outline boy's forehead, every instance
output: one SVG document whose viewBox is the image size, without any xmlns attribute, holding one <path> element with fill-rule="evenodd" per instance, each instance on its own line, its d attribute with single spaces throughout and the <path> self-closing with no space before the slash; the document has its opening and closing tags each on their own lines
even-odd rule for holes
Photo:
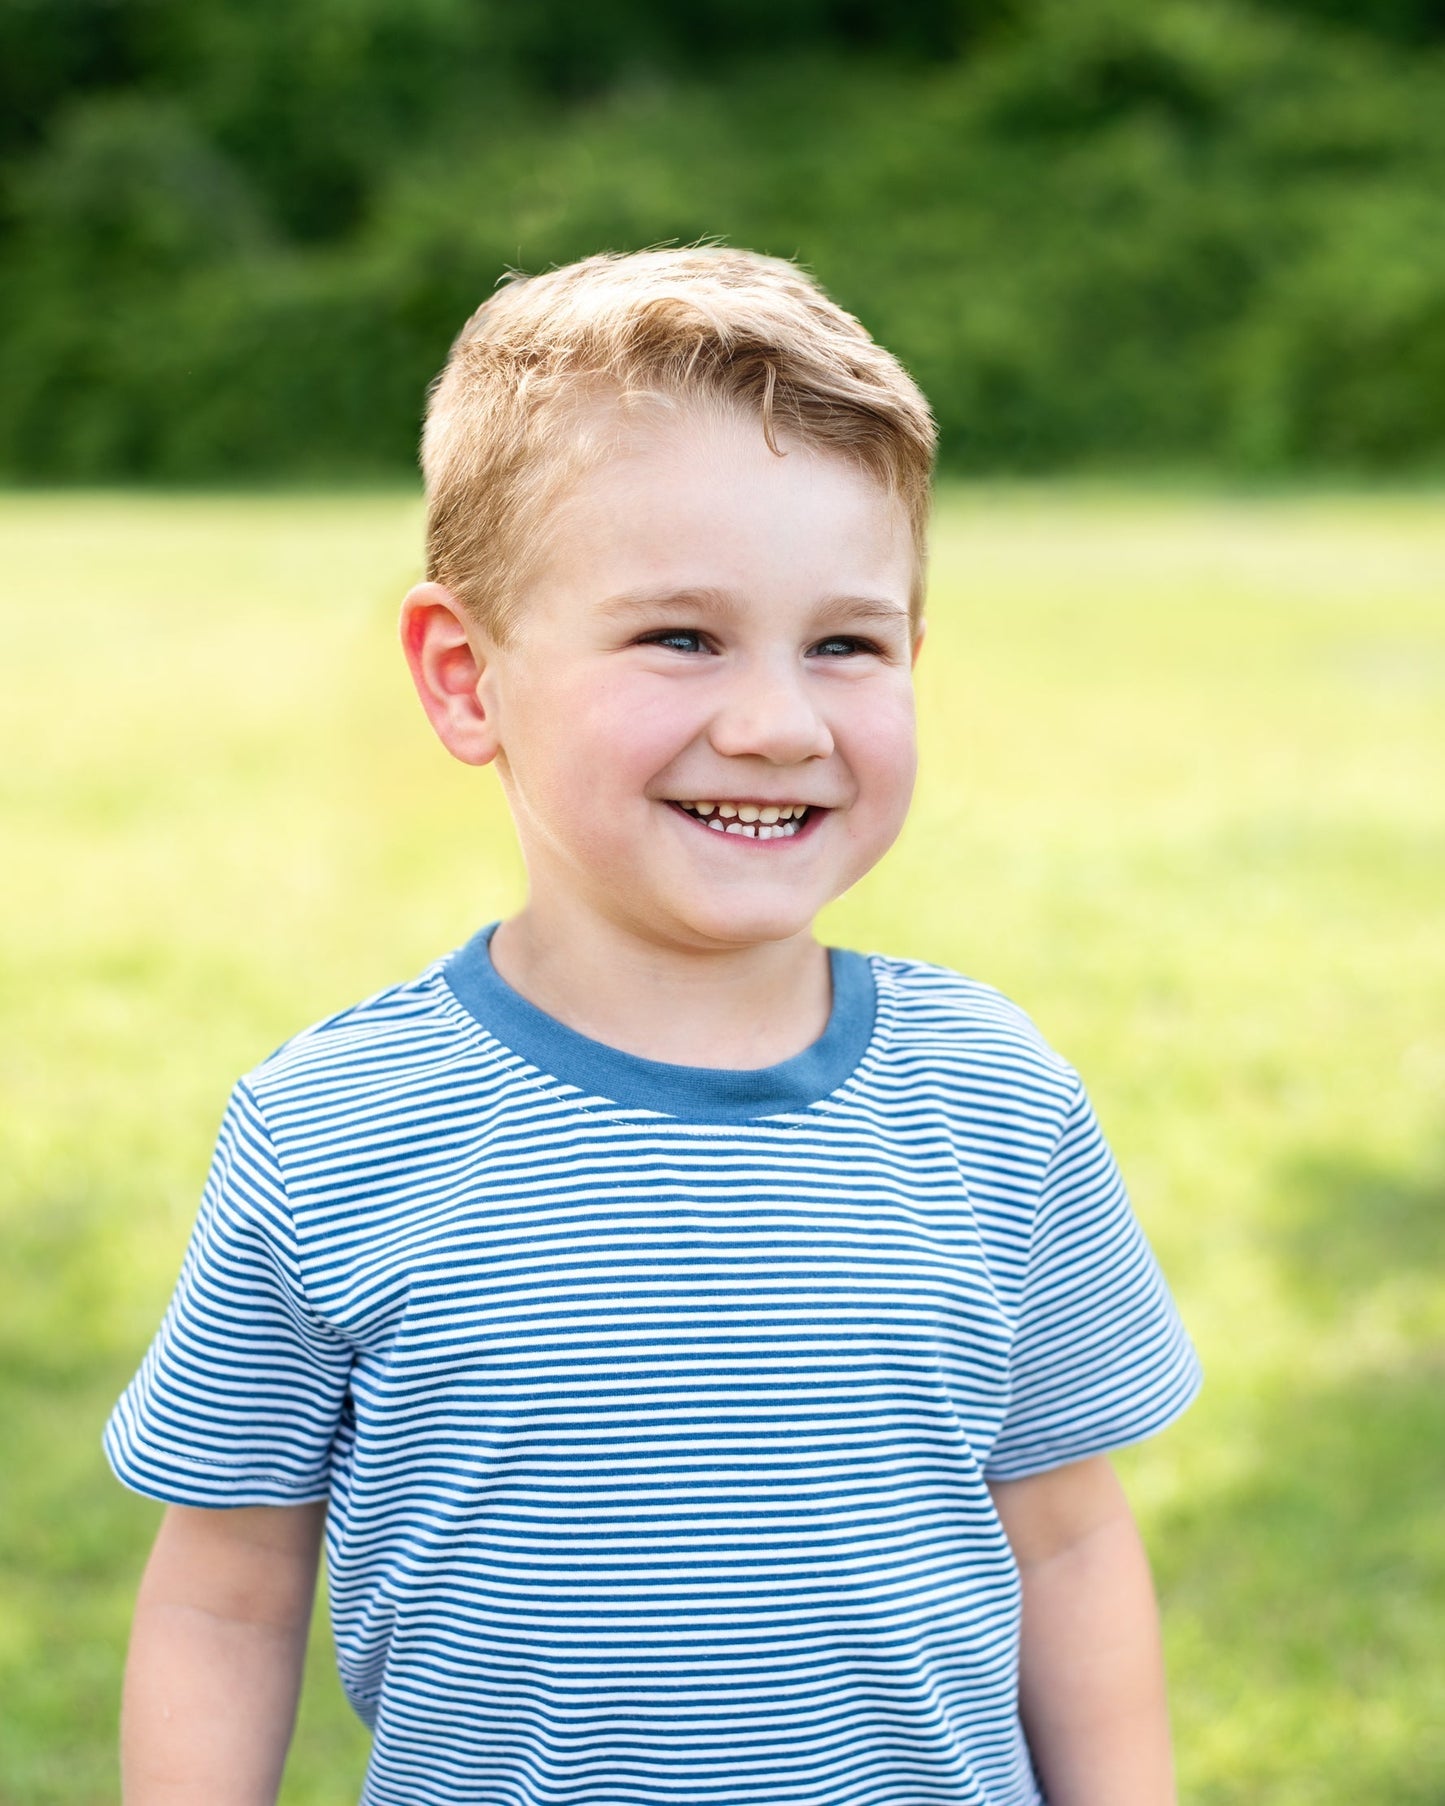
<svg viewBox="0 0 1445 1806">
<path fill-rule="evenodd" d="M 915 557 L 910 524 L 902 501 L 851 460 L 778 435 L 779 453 L 769 449 L 760 420 L 737 412 L 687 407 L 622 418 L 605 435 L 594 426 L 584 436 L 579 466 L 560 482 L 540 527 L 532 563 L 533 582 L 544 587 L 585 577 L 590 597 L 609 608 L 639 607 L 648 598 L 690 595 L 722 612 L 763 588 L 805 589 L 908 606 Z"/>
</svg>

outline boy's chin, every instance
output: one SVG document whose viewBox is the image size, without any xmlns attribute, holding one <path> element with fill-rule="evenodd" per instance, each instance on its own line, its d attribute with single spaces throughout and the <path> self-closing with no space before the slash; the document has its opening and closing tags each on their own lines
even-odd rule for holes
<svg viewBox="0 0 1445 1806">
<path fill-rule="evenodd" d="M 716 907 L 696 905 L 678 910 L 673 916 L 671 937 L 702 950 L 721 948 L 742 950 L 752 947 L 783 942 L 808 933 L 816 912 L 805 905 L 781 906 L 776 903 L 749 908 L 736 906 L 734 901 L 719 897 Z M 655 927 L 662 929 L 660 920 Z"/>
<path fill-rule="evenodd" d="M 805 908 L 760 908 L 756 910 L 740 910 L 720 907 L 715 910 L 689 910 L 688 921 L 700 945 L 739 948 L 774 945 L 780 941 L 792 941 L 813 926 L 813 913 Z"/>
</svg>

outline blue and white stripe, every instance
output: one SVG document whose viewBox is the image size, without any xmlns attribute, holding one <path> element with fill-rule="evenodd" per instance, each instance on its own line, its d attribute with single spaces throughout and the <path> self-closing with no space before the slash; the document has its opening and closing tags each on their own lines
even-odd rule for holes
<svg viewBox="0 0 1445 1806">
<path fill-rule="evenodd" d="M 1019 1580 L 986 1485 L 1147 1437 L 1184 1409 L 1199 1383 L 1194 1357 L 1077 1077 L 998 994 L 935 966 L 834 953 L 834 1018 L 815 1049 L 759 1075 L 661 1067 L 602 1048 L 532 1010 L 491 969 L 485 932 L 449 960 L 292 1040 L 234 1090 L 181 1278 L 161 1331 L 106 1428 L 106 1450 L 119 1477 L 149 1496 L 199 1506 L 329 1501 L 327 1555 L 338 1656 L 350 1699 L 376 1730 L 364 1806 L 929 1806 L 1034 1806 L 1039 1797 L 1015 1710 Z"/>
</svg>

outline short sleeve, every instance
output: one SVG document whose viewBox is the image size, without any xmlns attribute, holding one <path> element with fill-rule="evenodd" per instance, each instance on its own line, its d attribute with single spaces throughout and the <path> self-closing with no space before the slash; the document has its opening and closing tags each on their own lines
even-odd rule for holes
<svg viewBox="0 0 1445 1806">
<path fill-rule="evenodd" d="M 1011 1360 L 1009 1408 L 985 1469 L 991 1480 L 1023 1477 L 1144 1439 L 1180 1415 L 1199 1390 L 1201 1369 L 1155 1258 L 1130 1205 L 1121 1176 L 1083 1088 L 1079 1085 L 1042 1183 Z"/>
<path fill-rule="evenodd" d="M 104 1431 L 103 1446 L 116 1476 L 132 1489 L 167 1502 L 203 1506 L 292 1505 L 327 1497 L 330 1450 L 345 1403 L 352 1356 L 347 1341 L 317 1318 L 305 1298 L 292 1213 L 276 1151 L 256 1098 L 241 1083 L 228 1104 L 183 1267 L 163 1322 L 134 1379 L 116 1404 Z"/>
</svg>

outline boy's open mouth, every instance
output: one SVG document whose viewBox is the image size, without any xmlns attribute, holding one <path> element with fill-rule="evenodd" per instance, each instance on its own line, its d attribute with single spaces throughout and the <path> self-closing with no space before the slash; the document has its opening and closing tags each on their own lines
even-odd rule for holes
<svg viewBox="0 0 1445 1806">
<path fill-rule="evenodd" d="M 818 811 L 812 806 L 801 804 L 762 804 L 745 802 L 682 801 L 673 799 L 670 806 L 689 816 L 702 827 L 718 832 L 755 840 L 789 839 L 795 837 Z"/>
</svg>

